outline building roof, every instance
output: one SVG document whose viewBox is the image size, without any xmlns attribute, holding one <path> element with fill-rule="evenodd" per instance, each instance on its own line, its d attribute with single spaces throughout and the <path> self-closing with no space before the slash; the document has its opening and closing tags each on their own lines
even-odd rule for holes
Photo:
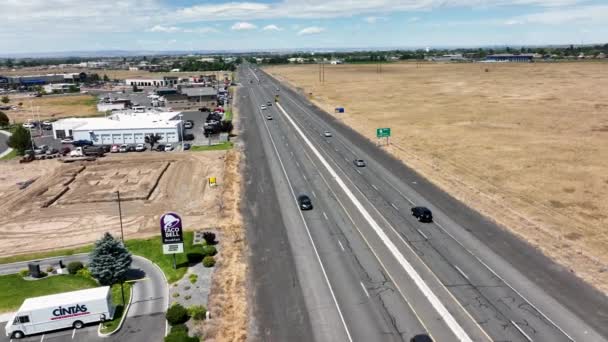
<svg viewBox="0 0 608 342">
<path fill-rule="evenodd" d="M 83 118 L 71 118 L 58 120 L 56 124 L 63 126 L 71 126 L 73 130 L 82 131 L 119 130 L 134 129 L 146 129 L 173 128 L 178 126 L 180 122 L 178 116 L 181 112 L 155 112 L 135 113 L 131 111 L 124 111 L 108 116 L 107 118 L 103 117 Z"/>
<path fill-rule="evenodd" d="M 26 299 L 18 311 L 30 311 L 47 308 L 51 306 L 62 305 L 92 300 L 104 299 L 107 298 L 110 289 L 109 286 L 100 287 L 76 291 L 62 293 Z"/>
<path fill-rule="evenodd" d="M 188 97 L 207 96 L 217 95 L 217 91 L 215 88 L 211 87 L 201 87 L 197 88 L 182 88 L 181 93 L 187 95 Z"/>
</svg>

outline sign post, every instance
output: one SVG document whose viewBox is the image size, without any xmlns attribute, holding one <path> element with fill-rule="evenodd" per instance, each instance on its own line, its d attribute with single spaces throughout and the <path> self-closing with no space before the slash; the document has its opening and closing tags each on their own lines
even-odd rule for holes
<svg viewBox="0 0 608 342">
<path fill-rule="evenodd" d="M 178 214 L 171 212 L 161 215 L 160 221 L 161 233 L 163 248 L 163 254 L 173 254 L 173 268 L 176 269 L 176 258 L 175 254 L 184 252 L 183 242 L 182 221 L 181 217 Z"/>
<path fill-rule="evenodd" d="M 388 146 L 389 142 L 389 139 L 391 135 L 391 129 L 389 128 L 377 128 L 377 138 L 386 138 L 386 143 Z"/>
</svg>

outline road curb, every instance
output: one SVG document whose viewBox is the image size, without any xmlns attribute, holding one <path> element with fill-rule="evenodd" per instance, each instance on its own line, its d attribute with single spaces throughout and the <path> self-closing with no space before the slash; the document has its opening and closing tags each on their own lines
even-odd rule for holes
<svg viewBox="0 0 608 342">
<path fill-rule="evenodd" d="M 133 294 L 134 290 L 133 286 L 131 286 L 130 291 L 131 291 L 129 299 L 129 301 L 123 312 L 123 316 L 119 324 L 115 330 L 111 332 L 105 334 L 101 332 L 101 328 L 103 323 L 98 325 L 98 336 L 101 337 L 108 337 L 118 332 L 122 327 L 126 318 L 133 299 Z"/>
<path fill-rule="evenodd" d="M 13 150 L 12 148 L 8 147 L 6 150 L 1 153 L 0 154 L 0 158 L 1 158 L 11 153 Z M 5 135 L 5 136 L 9 137 L 13 134 L 12 133 L 2 130 L 0 130 L 0 134 Z"/>
</svg>

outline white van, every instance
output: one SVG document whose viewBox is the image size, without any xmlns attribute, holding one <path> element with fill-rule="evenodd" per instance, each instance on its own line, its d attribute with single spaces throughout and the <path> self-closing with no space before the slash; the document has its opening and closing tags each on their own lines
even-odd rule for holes
<svg viewBox="0 0 608 342">
<path fill-rule="evenodd" d="M 59 329 L 70 328 L 80 329 L 86 324 L 112 319 L 115 309 L 112 303 L 110 286 L 101 287 L 26 299 L 12 318 L 6 325 L 5 329 L 7 337 L 18 339 L 27 335 L 36 334 Z"/>
</svg>

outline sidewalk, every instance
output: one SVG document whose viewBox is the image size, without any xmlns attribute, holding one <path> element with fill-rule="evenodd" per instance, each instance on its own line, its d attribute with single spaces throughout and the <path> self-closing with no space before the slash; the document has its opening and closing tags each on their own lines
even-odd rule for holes
<svg viewBox="0 0 608 342">
<path fill-rule="evenodd" d="M 6 313 L 1 313 L 0 316 L 0 322 L 7 322 L 11 319 L 15 312 L 8 312 Z"/>
</svg>

